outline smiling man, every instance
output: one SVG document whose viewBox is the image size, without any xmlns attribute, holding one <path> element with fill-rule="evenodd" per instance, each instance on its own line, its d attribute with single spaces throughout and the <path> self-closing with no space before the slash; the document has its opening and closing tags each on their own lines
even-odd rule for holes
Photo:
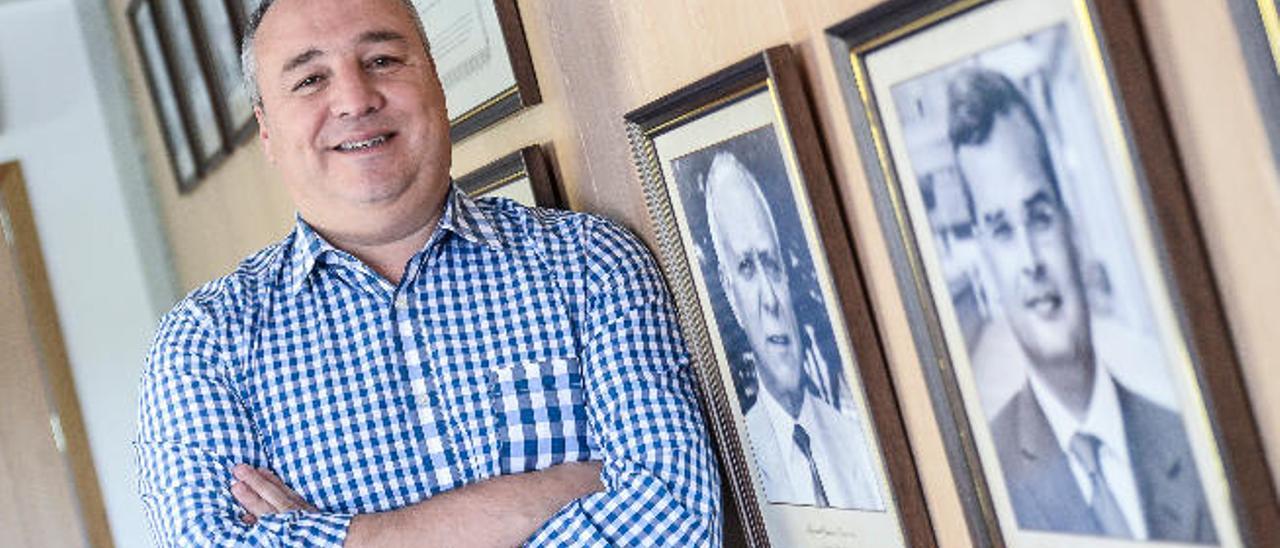
<svg viewBox="0 0 1280 548">
<path fill-rule="evenodd" d="M 1064 202 L 1043 131 L 1025 98 L 1004 75 L 985 69 L 965 69 L 948 84 L 949 135 L 978 235 L 978 242 L 997 291 L 1003 314 L 1029 366 L 1027 384 L 991 419 L 990 428 L 1018 523 L 1023 528 L 1141 540 L 1214 543 L 1216 535 L 1180 417 L 1115 381 L 1094 349 L 1092 327 L 1071 217 Z"/>
<path fill-rule="evenodd" d="M 296 227 L 286 238 L 248 258 L 234 272 L 193 292 L 164 317 L 142 376 L 137 448 L 141 495 L 158 545 L 365 546 L 710 545 L 719 544 L 719 487 L 673 311 L 653 262 L 634 236 L 596 216 L 524 208 L 509 201 L 471 201 L 449 183 L 450 146 L 444 98 L 414 6 L 409 0 L 265 0 L 250 20 L 243 54 L 265 154 L 278 171 L 299 212 Z"/>
</svg>

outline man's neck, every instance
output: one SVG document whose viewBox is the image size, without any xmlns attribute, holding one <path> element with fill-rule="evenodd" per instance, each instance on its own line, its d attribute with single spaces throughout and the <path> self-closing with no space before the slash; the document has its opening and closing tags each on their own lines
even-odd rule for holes
<svg viewBox="0 0 1280 548">
<path fill-rule="evenodd" d="M 1077 421 L 1083 422 L 1089 409 L 1097 370 L 1095 357 L 1091 349 L 1072 363 L 1046 364 L 1048 365 L 1032 364 L 1035 372 L 1045 386 Z"/>
<path fill-rule="evenodd" d="M 351 254 L 394 285 L 398 285 L 405 274 L 405 269 L 410 259 L 425 246 L 437 227 L 442 216 L 444 208 L 443 204 L 431 214 L 424 214 L 416 219 L 410 218 L 408 222 L 389 224 L 372 231 L 345 234 L 337 231 L 331 231 L 316 227 L 317 231 L 335 247 Z"/>
</svg>

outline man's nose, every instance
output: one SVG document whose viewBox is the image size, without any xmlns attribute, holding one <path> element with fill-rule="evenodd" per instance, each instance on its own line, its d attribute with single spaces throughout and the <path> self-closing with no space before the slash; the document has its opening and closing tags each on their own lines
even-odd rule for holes
<svg viewBox="0 0 1280 548">
<path fill-rule="evenodd" d="M 761 308 L 767 315 L 775 317 L 779 315 L 781 304 L 776 285 L 779 282 L 771 279 L 767 276 L 763 277 L 760 295 L 760 302 Z"/>
<path fill-rule="evenodd" d="M 1025 230 L 1020 230 L 1015 237 L 1013 248 L 1019 266 L 1023 274 L 1035 280 L 1042 278 L 1046 271 L 1038 245 L 1032 241 L 1031 235 Z"/>
<path fill-rule="evenodd" d="M 361 117 L 379 111 L 385 105 L 385 98 L 371 80 L 368 74 L 357 70 L 339 76 L 333 90 L 331 109 L 333 116 L 339 118 Z"/>
</svg>

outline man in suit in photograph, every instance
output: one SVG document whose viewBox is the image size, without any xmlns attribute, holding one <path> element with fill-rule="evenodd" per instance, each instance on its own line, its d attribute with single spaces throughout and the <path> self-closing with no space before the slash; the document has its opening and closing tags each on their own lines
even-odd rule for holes
<svg viewBox="0 0 1280 548">
<path fill-rule="evenodd" d="M 1025 98 L 1005 76 L 989 69 L 967 69 L 948 82 L 948 132 L 977 231 L 979 245 L 998 292 L 1005 319 L 1029 366 L 1027 383 L 995 415 L 989 425 L 1018 524 L 1023 529 L 1105 536 L 1115 538 L 1216 544 L 1217 537 L 1180 416 L 1117 382 L 1095 348 L 1072 218 L 1064 203 L 1042 128 Z M 1018 359 L 1004 354 L 1001 361 Z"/>
<path fill-rule="evenodd" d="M 755 178 L 733 154 L 720 153 L 712 160 L 707 176 L 706 205 L 708 225 L 719 266 L 719 281 L 738 324 L 745 330 L 760 387 L 756 403 L 745 413 L 751 442 L 763 479 L 768 502 L 877 511 L 884 509 L 862 428 L 855 419 L 817 396 L 804 364 L 822 359 L 810 336 L 805 336 L 796 314 L 774 218 Z M 818 370 L 828 370 L 824 363 Z"/>
</svg>

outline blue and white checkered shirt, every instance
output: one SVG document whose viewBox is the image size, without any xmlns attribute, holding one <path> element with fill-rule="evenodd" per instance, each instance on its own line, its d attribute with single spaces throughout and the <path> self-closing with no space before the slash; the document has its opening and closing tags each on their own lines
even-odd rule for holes
<svg viewBox="0 0 1280 548">
<path fill-rule="evenodd" d="M 693 390 L 690 368 L 669 299 L 652 259 L 633 236 L 610 222 L 584 214 L 525 208 L 505 199 L 472 201 L 454 188 L 436 232 L 408 264 L 400 285 L 394 286 L 351 255 L 331 246 L 300 219 L 291 235 L 245 260 L 236 271 L 193 292 L 163 319 L 143 372 L 137 447 L 140 492 L 158 545 L 338 546 L 353 515 L 396 509 L 493 476 L 536 470 L 569 461 L 602 460 L 605 490 L 566 505 L 529 540 L 530 545 L 719 545 L 720 536 L 719 482 Z M 232 466 L 240 463 L 269 468 L 320 511 L 268 515 L 253 527 L 243 524 L 230 490 Z"/>
</svg>

